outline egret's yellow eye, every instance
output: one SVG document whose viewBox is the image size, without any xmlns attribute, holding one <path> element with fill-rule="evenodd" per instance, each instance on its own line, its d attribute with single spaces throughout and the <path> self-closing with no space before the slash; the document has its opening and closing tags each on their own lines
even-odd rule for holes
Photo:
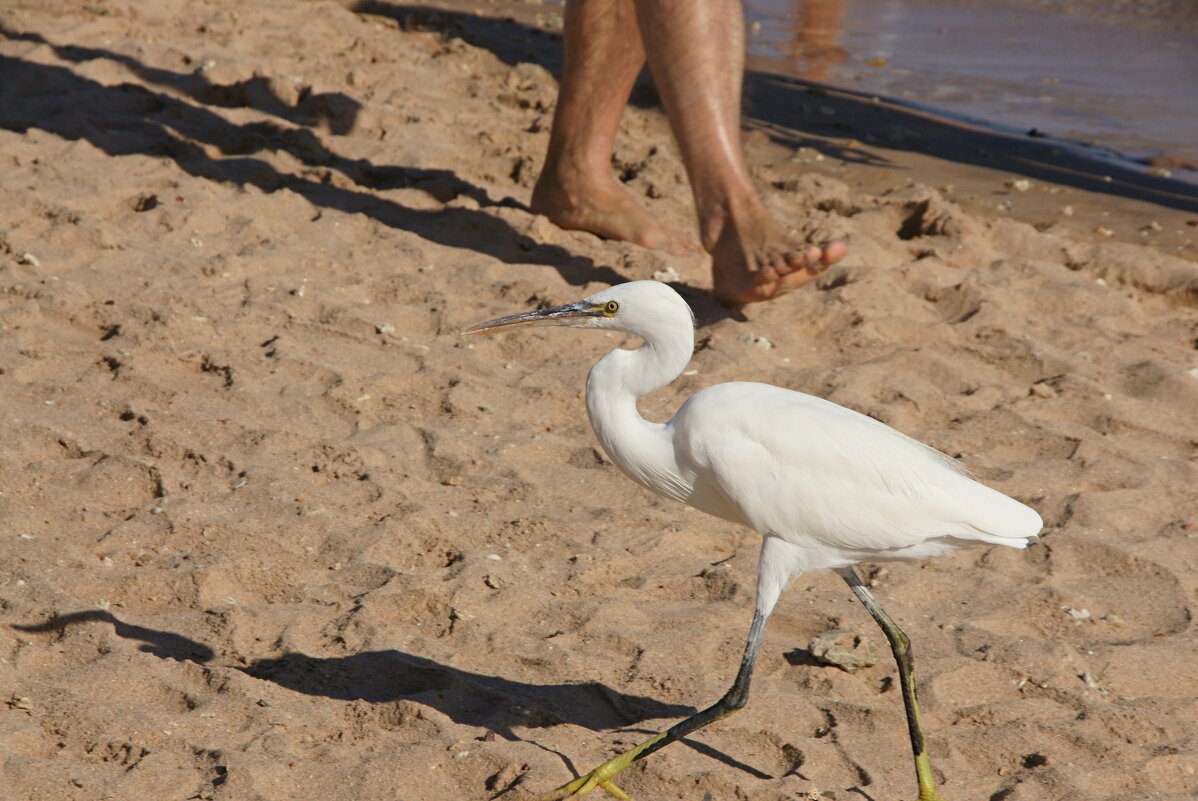
<svg viewBox="0 0 1198 801">
<path fill-rule="evenodd" d="M 604 304 L 603 309 L 604 314 L 608 316 L 612 316 L 618 312 L 620 305 L 617 301 L 611 300 Z"/>
</svg>

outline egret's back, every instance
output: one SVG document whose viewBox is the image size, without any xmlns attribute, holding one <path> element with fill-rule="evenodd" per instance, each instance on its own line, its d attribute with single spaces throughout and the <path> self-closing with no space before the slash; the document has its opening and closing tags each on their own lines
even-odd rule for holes
<svg viewBox="0 0 1198 801">
<path fill-rule="evenodd" d="M 693 491 L 684 501 L 702 510 L 735 521 L 831 557 L 839 553 L 848 562 L 860 559 L 923 558 L 977 541 L 1023 548 L 1043 527 L 1036 511 L 968 477 L 955 461 L 870 418 L 821 399 L 769 385 L 752 383 L 732 383 L 714 386 L 692 397 L 670 421 L 680 471 L 688 477 Z"/>
</svg>

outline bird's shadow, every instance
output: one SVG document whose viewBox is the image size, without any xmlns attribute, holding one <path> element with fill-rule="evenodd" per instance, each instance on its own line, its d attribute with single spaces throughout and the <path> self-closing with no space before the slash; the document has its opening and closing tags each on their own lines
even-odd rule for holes
<svg viewBox="0 0 1198 801">
<path fill-rule="evenodd" d="M 405 700 L 435 709 L 457 723 L 484 729 L 512 741 L 530 742 L 559 756 L 574 775 L 579 773 L 565 754 L 515 734 L 514 728 L 540 728 L 564 724 L 576 725 L 593 731 L 608 730 L 652 736 L 657 731 L 635 726 L 642 721 L 686 717 L 697 712 L 692 706 L 665 703 L 643 696 L 621 693 L 599 682 L 536 684 L 462 670 L 421 656 L 392 649 L 365 652 L 342 657 L 315 657 L 296 652 L 225 666 L 299 693 L 339 700 L 382 704 Z M 177 633 L 128 623 L 106 610 L 86 610 L 53 617 L 40 624 L 12 624 L 12 629 L 31 634 L 61 633 L 71 626 L 89 623 L 109 623 L 119 637 L 140 642 L 140 650 L 163 659 L 214 666 L 217 655 L 212 647 Z M 679 741 L 701 754 L 761 780 L 775 777 L 697 740 L 686 739 Z"/>
<path fill-rule="evenodd" d="M 41 634 L 55 632 L 61 636 L 71 626 L 93 622 L 106 622 L 112 624 L 117 635 L 125 639 L 141 641 L 140 650 L 163 659 L 194 662 L 200 664 L 208 664 L 215 656 L 215 652 L 208 646 L 179 634 L 126 623 L 107 610 L 94 609 L 53 616 L 44 623 L 23 625 L 11 624 L 12 629 L 26 633 Z"/>
<path fill-rule="evenodd" d="M 509 740 L 521 739 L 513 732 L 514 727 L 537 728 L 566 724 L 604 731 L 644 720 L 692 715 L 693 707 L 662 703 L 647 697 L 621 693 L 599 682 L 535 684 L 461 670 L 426 658 L 396 650 L 363 652 L 343 657 L 314 657 L 298 653 L 257 660 L 239 671 L 301 693 L 343 700 L 362 700 L 374 703 L 408 700 L 437 709 L 457 723 L 488 729 Z"/>
<path fill-rule="evenodd" d="M 599 682 L 537 684 L 463 670 L 414 654 L 391 649 L 334 657 L 317 657 L 295 652 L 225 666 L 300 693 L 339 700 L 384 703 L 407 700 L 438 710 L 456 723 L 490 730 L 509 740 L 519 740 L 514 727 L 536 728 L 568 724 L 595 730 L 617 729 L 647 720 L 678 717 L 694 714 L 694 707 L 660 702 L 650 698 L 618 692 Z M 211 665 L 217 657 L 213 648 L 177 633 L 128 624 L 106 610 L 89 610 L 56 616 L 41 624 L 11 626 L 25 633 L 61 632 L 74 625 L 97 622 L 110 623 L 119 637 L 141 642 L 140 650 L 162 658 Z"/>
</svg>

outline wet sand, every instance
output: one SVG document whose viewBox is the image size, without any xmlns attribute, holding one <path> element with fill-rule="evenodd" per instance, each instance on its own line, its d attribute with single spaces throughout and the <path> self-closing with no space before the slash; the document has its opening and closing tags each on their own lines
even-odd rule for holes
<svg viewBox="0 0 1198 801">
<path fill-rule="evenodd" d="M 1173 173 L 1198 184 L 1198 150 L 1192 133 L 1198 126 L 1198 85 L 1191 77 L 1198 73 L 1198 5 L 1191 2 L 1078 2 L 1070 0 L 1004 0 L 1000 2 L 967 0 L 748 0 L 749 51 L 769 70 L 907 102 L 960 118 L 974 119 L 1021 134 L 1031 131 Z"/>
<path fill-rule="evenodd" d="M 755 175 L 776 212 L 805 236 L 846 238 L 852 254 L 807 291 L 732 315 L 708 297 L 709 266 L 561 230 L 524 208 L 546 142 L 560 58 L 551 9 L 523 8 L 522 23 L 373 2 L 361 8 L 317 2 L 72 4 L 34 0 L 0 10 L 0 782 L 13 800 L 394 798 L 445 801 L 544 791 L 720 695 L 733 677 L 751 613 L 758 537 L 637 490 L 596 451 L 580 393 L 588 366 L 622 338 L 553 330 L 466 341 L 457 332 L 470 323 L 673 269 L 700 322 L 694 372 L 642 402 L 643 414 L 661 421 L 698 388 L 729 379 L 763 380 L 819 395 L 876 417 L 961 459 L 988 483 L 1038 508 L 1047 522 L 1042 543 L 1023 552 L 981 548 L 929 563 L 865 567 L 879 596 L 914 641 L 929 747 L 946 798 L 1021 801 L 1191 798 L 1198 789 L 1198 523 L 1196 198 L 1180 184 L 1068 160 L 1046 148 L 759 74 L 750 77 L 747 141 Z M 868 616 L 834 575 L 795 579 L 770 623 L 748 709 L 637 765 L 620 784 L 639 799 L 909 798 L 915 791 L 899 695 L 889 660 L 852 674 L 816 663 L 805 648 L 814 635 L 836 626 L 878 637 Z M 663 117 L 643 87 L 622 128 L 615 166 L 652 211 L 677 226 L 692 225 L 689 189 Z"/>
</svg>

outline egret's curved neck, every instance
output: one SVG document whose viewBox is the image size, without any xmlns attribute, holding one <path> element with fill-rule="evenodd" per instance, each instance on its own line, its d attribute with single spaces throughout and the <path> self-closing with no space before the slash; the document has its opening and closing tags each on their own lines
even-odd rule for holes
<svg viewBox="0 0 1198 801">
<path fill-rule="evenodd" d="M 663 474 L 675 475 L 677 471 L 672 444 L 663 424 L 651 423 L 640 416 L 635 403 L 638 398 L 671 382 L 681 374 L 693 354 L 693 332 L 688 319 L 685 326 L 680 325 L 664 333 L 656 332 L 635 350 L 618 349 L 606 355 L 591 369 L 587 383 L 587 408 L 594 430 L 604 449 L 617 465 L 635 480 L 658 491 L 665 490 L 659 483 Z"/>
</svg>

